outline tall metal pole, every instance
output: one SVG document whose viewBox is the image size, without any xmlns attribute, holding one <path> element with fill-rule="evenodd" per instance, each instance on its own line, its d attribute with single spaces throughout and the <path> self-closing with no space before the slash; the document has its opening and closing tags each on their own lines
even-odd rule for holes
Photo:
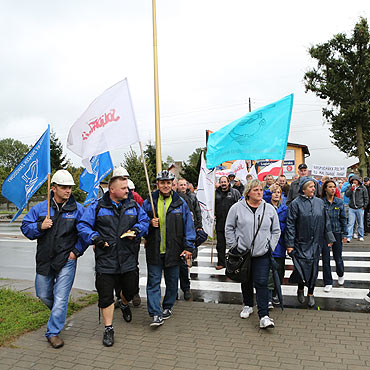
<svg viewBox="0 0 370 370">
<path fill-rule="evenodd" d="M 159 100 L 158 77 L 158 72 L 157 49 L 157 45 L 156 22 L 156 1 L 152 0 L 153 27 L 153 42 L 154 64 L 154 81 L 155 103 L 155 128 L 156 150 L 156 170 L 158 174 L 162 169 L 162 162 L 161 147 L 160 124 Z"/>
</svg>

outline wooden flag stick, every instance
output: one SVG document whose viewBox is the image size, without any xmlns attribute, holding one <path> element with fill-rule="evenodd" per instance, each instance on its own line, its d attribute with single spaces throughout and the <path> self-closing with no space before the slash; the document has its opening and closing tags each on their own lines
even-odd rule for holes
<svg viewBox="0 0 370 370">
<path fill-rule="evenodd" d="M 50 172 L 48 175 L 48 181 L 47 198 L 47 214 L 46 218 L 49 219 L 50 219 L 50 200 L 51 202 L 50 195 Z"/>
<path fill-rule="evenodd" d="M 279 178 L 282 173 L 283 170 L 284 160 L 283 158 L 282 162 L 279 173 L 278 178 Z"/>
<path fill-rule="evenodd" d="M 141 153 L 141 156 L 144 168 L 145 175 L 148 189 L 150 201 L 153 213 L 153 218 L 157 218 L 156 216 L 153 199 L 152 196 L 148 174 L 147 170 L 146 163 L 143 150 L 141 141 L 139 141 L 139 145 Z"/>
</svg>

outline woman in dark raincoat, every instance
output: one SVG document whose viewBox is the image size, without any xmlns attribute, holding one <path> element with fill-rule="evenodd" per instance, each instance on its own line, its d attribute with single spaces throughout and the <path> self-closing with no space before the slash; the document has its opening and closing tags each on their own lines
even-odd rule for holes
<svg viewBox="0 0 370 370">
<path fill-rule="evenodd" d="M 315 183 L 313 179 L 308 177 L 303 177 L 300 179 L 299 190 L 300 195 L 289 205 L 285 234 L 285 241 L 288 254 L 292 257 L 294 265 L 294 269 L 289 282 L 298 283 L 297 299 L 300 303 L 304 303 L 304 285 L 308 286 L 308 306 L 312 308 L 315 304 L 314 295 L 313 295 L 318 272 L 319 259 L 323 243 L 327 243 L 331 246 L 335 239 L 331 229 L 330 220 L 322 200 L 314 196 L 315 192 Z"/>
</svg>

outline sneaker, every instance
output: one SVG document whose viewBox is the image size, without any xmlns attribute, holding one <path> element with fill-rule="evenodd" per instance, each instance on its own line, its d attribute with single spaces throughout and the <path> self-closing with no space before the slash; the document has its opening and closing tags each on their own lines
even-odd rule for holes
<svg viewBox="0 0 370 370">
<path fill-rule="evenodd" d="M 308 307 L 313 308 L 315 305 L 315 299 L 313 295 L 308 295 Z"/>
<path fill-rule="evenodd" d="M 56 336 L 52 336 L 48 338 L 48 341 L 52 347 L 56 349 L 62 347 L 64 345 L 64 341 L 57 335 Z"/>
<path fill-rule="evenodd" d="M 349 238 L 347 238 L 347 243 L 350 243 L 351 241 L 351 239 Z"/>
<path fill-rule="evenodd" d="M 354 239 L 357 239 L 358 238 L 358 234 L 354 233 L 353 236 Z"/>
<path fill-rule="evenodd" d="M 244 306 L 240 314 L 240 317 L 243 319 L 245 319 L 249 317 L 253 312 L 253 307 L 245 306 Z"/>
<path fill-rule="evenodd" d="M 274 307 L 273 303 L 271 302 L 273 301 L 269 301 L 268 304 L 268 309 L 273 309 Z"/>
<path fill-rule="evenodd" d="M 106 327 L 104 333 L 102 342 L 104 346 L 109 347 L 113 345 L 114 343 L 114 331 L 113 327 Z"/>
<path fill-rule="evenodd" d="M 132 303 L 134 307 L 136 307 L 140 306 L 141 302 L 141 298 L 139 294 L 135 294 L 132 300 Z"/>
<path fill-rule="evenodd" d="M 324 292 L 330 292 L 332 289 L 332 285 L 325 285 L 324 290 Z"/>
<path fill-rule="evenodd" d="M 341 277 L 338 276 L 338 284 L 340 285 L 344 285 L 345 279 L 344 280 L 344 275 Z"/>
<path fill-rule="evenodd" d="M 273 319 L 269 318 L 269 316 L 265 316 L 260 319 L 260 328 L 263 329 L 270 328 L 274 328 L 274 323 Z"/>
<path fill-rule="evenodd" d="M 369 303 L 370 303 L 370 291 L 364 298 L 365 301 Z"/>
<path fill-rule="evenodd" d="M 297 292 L 297 299 L 299 303 L 303 304 L 305 302 L 304 291 L 305 290 L 302 290 L 298 289 Z"/>
<path fill-rule="evenodd" d="M 171 317 L 172 313 L 171 309 L 164 309 L 163 312 L 162 316 L 163 320 L 169 319 Z"/>
<path fill-rule="evenodd" d="M 364 241 L 364 239 L 365 238 L 361 237 L 360 236 L 359 241 Z"/>
<path fill-rule="evenodd" d="M 273 305 L 280 305 L 280 301 L 278 296 L 277 295 L 272 297 L 272 301 Z"/>
<path fill-rule="evenodd" d="M 153 318 L 153 319 L 150 325 L 152 327 L 156 327 L 162 325 L 164 322 L 161 316 L 155 315 Z"/>
<path fill-rule="evenodd" d="M 129 305 L 127 305 L 123 304 L 120 300 L 119 306 L 122 312 L 123 317 L 126 322 L 131 322 L 132 320 L 132 313 L 130 308 Z"/>
<path fill-rule="evenodd" d="M 192 299 L 192 294 L 190 290 L 186 290 L 184 293 L 184 300 L 188 301 Z"/>
</svg>

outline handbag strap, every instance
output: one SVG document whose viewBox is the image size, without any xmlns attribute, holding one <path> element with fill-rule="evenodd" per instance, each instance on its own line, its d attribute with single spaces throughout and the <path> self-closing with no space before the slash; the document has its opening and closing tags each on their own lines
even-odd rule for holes
<svg viewBox="0 0 370 370">
<path fill-rule="evenodd" d="M 262 216 L 260 220 L 259 221 L 257 230 L 255 234 L 254 235 L 251 246 L 252 247 L 251 250 L 251 256 L 253 255 L 254 245 L 256 237 L 260 229 L 261 225 L 263 221 L 264 215 L 265 213 L 266 203 L 264 203 Z"/>
</svg>

